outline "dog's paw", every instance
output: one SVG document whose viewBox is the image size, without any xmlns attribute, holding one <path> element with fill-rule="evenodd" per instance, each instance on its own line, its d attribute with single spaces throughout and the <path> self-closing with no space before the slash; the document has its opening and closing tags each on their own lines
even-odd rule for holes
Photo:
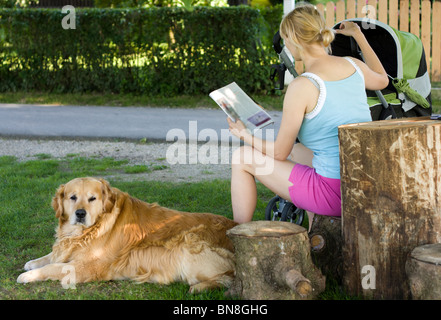
<svg viewBox="0 0 441 320">
<path fill-rule="evenodd" d="M 218 287 L 214 282 L 208 281 L 204 281 L 206 282 L 200 282 L 196 284 L 190 286 L 189 291 L 190 294 L 196 294 L 200 293 L 204 291 L 210 290 Z"/>
<path fill-rule="evenodd" d="M 32 282 L 39 281 L 39 273 L 35 271 L 37 271 L 38 270 L 33 270 L 21 274 L 17 279 L 17 283 L 28 283 Z"/>
<path fill-rule="evenodd" d="M 188 293 L 192 294 L 196 294 L 200 292 L 200 291 L 197 284 L 195 285 L 190 286 Z"/>
<path fill-rule="evenodd" d="M 36 260 L 31 260 L 27 262 L 24 266 L 24 270 L 28 271 L 39 268 L 38 263 L 37 264 Z"/>
</svg>

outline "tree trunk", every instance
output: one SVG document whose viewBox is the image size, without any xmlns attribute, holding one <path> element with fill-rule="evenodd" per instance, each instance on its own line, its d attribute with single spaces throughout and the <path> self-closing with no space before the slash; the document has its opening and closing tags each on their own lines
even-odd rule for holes
<svg viewBox="0 0 441 320">
<path fill-rule="evenodd" d="M 342 252 L 342 244 L 343 246 L 342 235 L 341 218 L 339 217 L 324 216 L 315 214 L 312 220 L 312 226 L 309 234 L 311 249 L 313 263 L 318 267 L 326 277 L 332 278 L 340 284 L 342 281 L 343 267 Z"/>
<path fill-rule="evenodd" d="M 418 300 L 441 300 L 441 244 L 430 244 L 417 247 L 412 252 L 406 264 L 406 271 L 409 281 L 412 298 Z"/>
<path fill-rule="evenodd" d="M 408 254 L 416 247 L 423 244 L 441 242 L 441 122 L 417 117 L 339 126 L 341 173 L 344 277 L 342 282 L 351 294 L 361 294 L 374 298 L 397 299 L 406 299 L 410 297 L 409 287 L 405 271 L 405 265 Z"/>
<path fill-rule="evenodd" d="M 275 299 L 280 300 L 297 299 L 312 299 L 325 289 L 325 278 L 312 262 L 310 252 L 309 238 L 306 229 L 293 223 L 273 221 L 255 221 L 234 227 L 227 232 L 228 237 L 232 240 L 235 248 L 236 264 L 236 275 L 234 283 L 230 289 L 229 294 L 238 295 L 243 299 Z"/>
</svg>

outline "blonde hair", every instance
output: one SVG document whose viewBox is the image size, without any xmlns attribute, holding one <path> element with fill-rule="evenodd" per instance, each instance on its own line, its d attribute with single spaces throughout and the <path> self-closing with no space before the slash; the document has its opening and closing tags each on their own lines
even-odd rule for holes
<svg viewBox="0 0 441 320">
<path fill-rule="evenodd" d="M 323 45 L 329 54 L 331 51 L 330 45 L 335 36 L 333 30 L 327 27 L 324 19 L 320 12 L 312 5 L 303 5 L 296 8 L 285 16 L 281 22 L 279 31 L 282 38 L 291 42 L 297 48 L 303 49 L 302 44 L 312 44 L 317 43 Z"/>
</svg>

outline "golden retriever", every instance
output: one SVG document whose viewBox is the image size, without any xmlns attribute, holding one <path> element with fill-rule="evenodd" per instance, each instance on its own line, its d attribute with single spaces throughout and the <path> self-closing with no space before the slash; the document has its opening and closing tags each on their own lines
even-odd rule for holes
<svg viewBox="0 0 441 320">
<path fill-rule="evenodd" d="M 237 224 L 233 221 L 224 217 L 208 213 L 195 213 L 181 212 L 144 202 L 110 186 L 108 182 L 102 179 L 88 178 L 77 178 L 58 188 L 52 204 L 59 222 L 56 232 L 56 240 L 51 253 L 41 258 L 27 262 L 24 267 L 27 272 L 21 274 L 16 281 L 20 283 L 49 280 L 62 280 L 66 275 L 66 270 L 75 270 L 75 283 L 103 280 L 113 280 L 130 279 L 139 282 L 148 282 L 166 284 L 176 281 L 187 282 L 190 286 L 190 293 L 218 287 L 228 286 L 233 279 L 235 270 L 233 247 L 231 242 L 226 235 L 226 231 Z"/>
</svg>

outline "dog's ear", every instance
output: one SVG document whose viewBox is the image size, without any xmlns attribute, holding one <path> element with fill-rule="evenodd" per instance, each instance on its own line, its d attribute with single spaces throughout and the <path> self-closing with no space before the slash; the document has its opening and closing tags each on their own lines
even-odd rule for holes
<svg viewBox="0 0 441 320">
<path fill-rule="evenodd" d="M 65 187 L 64 185 L 60 185 L 56 192 L 56 193 L 52 200 L 52 206 L 55 212 L 55 217 L 59 219 L 63 218 L 64 210 L 63 202 L 64 198 L 64 191 Z"/>
<path fill-rule="evenodd" d="M 99 179 L 102 184 L 103 204 L 103 213 L 107 213 L 111 212 L 115 204 L 116 196 L 112 189 L 107 181 L 103 179 Z"/>
</svg>

